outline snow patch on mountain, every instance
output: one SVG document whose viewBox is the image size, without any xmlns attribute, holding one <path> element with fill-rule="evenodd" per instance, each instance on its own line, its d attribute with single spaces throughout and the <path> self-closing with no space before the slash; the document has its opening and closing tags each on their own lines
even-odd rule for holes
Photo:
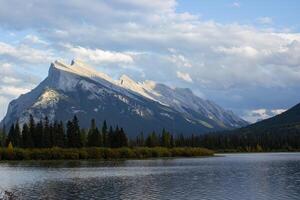
<svg viewBox="0 0 300 200">
<path fill-rule="evenodd" d="M 46 89 L 44 93 L 38 98 L 37 102 L 34 103 L 33 107 L 38 108 L 38 107 L 43 108 L 53 107 L 58 103 L 61 98 L 68 98 L 64 95 L 61 95 L 56 91 L 52 89 Z"/>
</svg>

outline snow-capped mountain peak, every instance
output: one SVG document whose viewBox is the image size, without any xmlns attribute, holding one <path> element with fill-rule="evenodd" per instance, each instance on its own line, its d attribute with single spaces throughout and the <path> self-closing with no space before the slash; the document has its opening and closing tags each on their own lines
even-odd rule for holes
<svg viewBox="0 0 300 200">
<path fill-rule="evenodd" d="M 129 131 L 131 135 L 137 134 L 141 131 L 147 132 L 155 130 L 160 131 L 163 127 L 175 133 L 201 133 L 209 131 L 239 127 L 247 124 L 245 121 L 210 101 L 202 99 L 196 95 L 189 89 L 174 88 L 152 81 L 136 82 L 127 75 L 123 75 L 116 81 L 104 73 L 100 72 L 78 60 L 73 60 L 70 65 L 60 61 L 56 61 L 51 64 L 47 78 L 31 91 L 15 100 L 10 103 L 7 114 L 3 121 L 8 126 L 16 121 L 25 122 L 31 113 L 37 119 L 43 118 L 48 115 L 49 120 L 61 120 L 65 121 L 71 118 L 75 114 L 79 117 L 82 127 L 87 128 L 92 118 L 109 121 L 112 125 L 117 124 Z"/>
<path fill-rule="evenodd" d="M 99 79 L 103 79 L 110 82 L 114 82 L 114 80 L 107 75 L 107 74 L 99 72 L 90 67 L 86 64 L 81 61 L 77 60 L 72 60 L 71 64 L 70 65 L 66 64 L 62 61 L 56 60 L 55 62 L 51 63 L 50 71 L 52 66 L 52 68 L 54 68 L 71 73 L 75 74 L 79 76 L 95 79 L 95 80 Z"/>
</svg>

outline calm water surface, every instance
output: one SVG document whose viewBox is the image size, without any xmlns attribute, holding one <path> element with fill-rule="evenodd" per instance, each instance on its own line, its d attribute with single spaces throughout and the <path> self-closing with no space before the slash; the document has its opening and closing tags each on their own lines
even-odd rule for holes
<svg viewBox="0 0 300 200">
<path fill-rule="evenodd" d="M 156 160 L 138 160 L 111 162 L 82 161 L 78 162 L 18 162 L 0 163 L 0 190 L 12 191 L 20 199 L 171 199 L 201 199 L 224 200 L 228 199 L 239 200 L 243 199 L 248 200 L 300 200 L 300 153 L 269 153 L 267 154 L 225 154 L 221 156 L 205 158 L 170 159 Z"/>
</svg>

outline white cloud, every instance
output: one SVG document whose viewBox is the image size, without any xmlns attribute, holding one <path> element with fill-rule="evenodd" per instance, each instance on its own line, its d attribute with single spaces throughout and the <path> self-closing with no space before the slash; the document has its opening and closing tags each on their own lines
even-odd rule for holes
<svg viewBox="0 0 300 200">
<path fill-rule="evenodd" d="M 282 113 L 286 111 L 286 109 L 265 109 L 261 108 L 263 109 L 257 109 L 249 111 L 247 111 L 243 118 L 248 121 L 254 123 L 258 121 L 266 119 Z"/>
<path fill-rule="evenodd" d="M 231 5 L 231 7 L 237 8 L 241 8 L 239 7 L 241 6 L 239 2 L 233 2 Z"/>
<path fill-rule="evenodd" d="M 184 67 L 191 68 L 192 66 L 191 62 L 185 57 L 183 55 L 179 54 L 174 54 L 169 57 L 170 61 L 174 63 L 176 66 L 180 67 Z"/>
<path fill-rule="evenodd" d="M 44 49 L 36 49 L 24 44 L 21 44 L 13 45 L 6 43 L 0 41 L 0 56 L 6 60 L 12 60 L 17 61 L 15 60 L 23 61 L 29 63 L 36 63 L 34 64 L 41 63 L 50 63 L 48 62 L 54 59 L 54 54 L 52 51 Z"/>
<path fill-rule="evenodd" d="M 221 52 L 227 54 L 231 56 L 240 56 L 251 57 L 255 57 L 258 53 L 258 51 L 254 48 L 250 46 L 241 46 L 239 47 L 229 47 L 231 48 L 220 47 L 216 48 L 217 53 L 218 52 Z"/>
<path fill-rule="evenodd" d="M 30 90 L 27 88 L 17 87 L 11 86 L 7 86 L 5 87 L 0 87 L 0 93 L 3 94 L 10 96 L 14 96 L 15 97 L 21 95 L 19 94 L 24 94 L 28 92 Z"/>
<path fill-rule="evenodd" d="M 272 24 L 273 23 L 273 19 L 269 17 L 261 17 L 257 19 L 257 22 L 261 24 Z"/>
<path fill-rule="evenodd" d="M 187 73 L 182 72 L 178 71 L 176 73 L 177 77 L 187 82 L 193 82 L 193 81 L 189 74 Z"/>
<path fill-rule="evenodd" d="M 75 57 L 85 61 L 87 61 L 99 64 L 107 62 L 112 63 L 133 63 L 134 61 L 132 57 L 129 54 L 111 51 L 106 51 L 99 49 L 91 49 L 78 46 L 76 47 L 68 46 L 69 50 L 73 53 Z"/>
<path fill-rule="evenodd" d="M 29 34 L 30 35 L 26 35 L 24 38 L 24 43 L 35 44 L 39 44 L 45 45 L 49 44 L 45 41 L 39 38 L 38 36 Z"/>
</svg>

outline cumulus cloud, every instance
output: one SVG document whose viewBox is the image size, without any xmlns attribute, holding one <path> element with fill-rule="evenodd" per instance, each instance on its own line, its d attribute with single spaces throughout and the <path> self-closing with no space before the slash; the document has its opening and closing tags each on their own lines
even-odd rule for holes
<svg viewBox="0 0 300 200">
<path fill-rule="evenodd" d="M 45 49 L 41 49 L 33 48 L 27 45 L 21 43 L 16 45 L 14 45 L 3 42 L 0 41 L 0 56 L 1 60 L 12 61 L 16 62 L 15 61 L 17 60 L 21 62 L 34 63 L 32 64 L 42 63 L 46 63 L 54 59 L 54 55 L 52 51 Z"/>
<path fill-rule="evenodd" d="M 98 64 L 101 64 L 106 62 L 113 63 L 133 63 L 134 61 L 132 57 L 129 54 L 111 51 L 105 51 L 101 49 L 92 49 L 86 48 L 79 46 L 75 47 L 71 46 L 67 46 L 68 49 L 73 53 L 76 58 Z"/>
<path fill-rule="evenodd" d="M 4 63 L 0 61 L 0 78 L 1 76 L 0 83 L 0 116 L 2 117 L 6 112 L 9 101 L 17 97 L 21 94 L 24 94 L 34 87 L 38 80 L 33 76 L 27 73 L 22 73 L 18 71 L 20 71 L 17 67 L 10 63 Z"/>
<path fill-rule="evenodd" d="M 176 66 L 181 67 L 185 67 L 189 68 L 193 66 L 192 65 L 190 61 L 184 56 L 180 54 L 174 54 L 169 57 L 170 61 L 176 65 Z"/>
<path fill-rule="evenodd" d="M 187 73 L 182 72 L 178 71 L 176 73 L 177 77 L 185 81 L 189 82 L 193 82 L 193 81 L 189 74 Z"/>
</svg>

